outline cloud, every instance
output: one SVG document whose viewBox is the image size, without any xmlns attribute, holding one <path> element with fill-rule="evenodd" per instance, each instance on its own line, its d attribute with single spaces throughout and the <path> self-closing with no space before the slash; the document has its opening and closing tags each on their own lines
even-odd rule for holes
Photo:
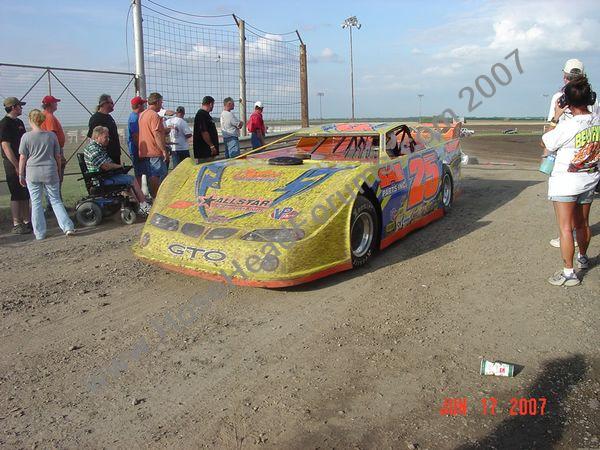
<svg viewBox="0 0 600 450">
<path fill-rule="evenodd" d="M 463 65 L 455 62 L 445 65 L 439 65 L 428 67 L 422 71 L 422 75 L 435 75 L 445 77 L 451 76 L 459 72 Z"/>
<path fill-rule="evenodd" d="M 418 48 L 414 48 L 411 50 L 411 54 L 416 55 L 420 55 L 424 53 L 423 50 L 422 50 Z"/>
<path fill-rule="evenodd" d="M 471 12 L 482 18 L 482 23 L 478 29 L 478 43 L 464 44 L 464 36 L 444 34 L 450 43 L 443 46 L 443 50 L 437 52 L 432 58 L 439 60 L 456 60 L 464 63 L 468 62 L 477 63 L 497 54 L 499 49 L 503 52 L 518 48 L 520 53 L 531 57 L 544 56 L 549 53 L 590 51 L 598 47 L 597 30 L 600 26 L 594 2 L 571 2 L 567 8 L 559 2 L 537 1 L 518 3 L 505 0 L 486 4 Z M 470 18 L 460 17 L 455 23 L 451 22 L 445 25 L 452 27 L 458 23 L 469 22 Z"/>
<path fill-rule="evenodd" d="M 326 46 L 321 52 L 318 56 L 313 56 L 309 57 L 309 61 L 313 63 L 318 63 L 322 62 L 329 63 L 343 63 L 344 61 L 339 55 L 330 48 Z"/>
</svg>

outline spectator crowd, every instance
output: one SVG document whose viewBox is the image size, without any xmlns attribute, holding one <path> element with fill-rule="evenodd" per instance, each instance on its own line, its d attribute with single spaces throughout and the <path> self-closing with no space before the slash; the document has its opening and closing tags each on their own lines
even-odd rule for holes
<svg viewBox="0 0 600 450">
<path fill-rule="evenodd" d="M 82 151 L 88 172 L 110 171 L 110 176 L 101 178 L 103 184 L 121 184 L 129 186 L 142 214 L 147 214 L 172 161 L 172 169 L 191 156 L 196 164 L 210 161 L 220 155 L 220 143 L 216 125 L 211 113 L 216 99 L 205 95 L 195 116 L 192 129 L 185 119 L 185 107 L 179 106 L 174 110 L 163 109 L 163 95 L 153 92 L 145 99 L 137 95 L 130 100 L 131 110 L 127 126 L 127 145 L 134 176 L 126 174 L 129 169 L 121 162 L 121 145 L 117 125 L 111 114 L 114 110 L 114 101 L 109 94 L 100 94 L 95 111 L 89 119 L 87 136 L 89 141 Z M 46 227 L 43 200 L 45 196 L 48 210 L 52 209 L 63 232 L 69 236 L 74 235 L 74 226 L 66 213 L 62 200 L 61 189 L 67 160 L 64 155 L 65 135 L 63 128 L 55 113 L 61 100 L 49 94 L 41 100 L 41 109 L 33 109 L 28 116 L 31 131 L 27 132 L 21 117 L 25 103 L 16 97 L 6 97 L 3 103 L 7 115 L 0 121 L 0 139 L 4 169 L 10 196 L 10 206 L 13 225 L 11 232 L 15 234 L 34 234 L 37 239 L 45 239 Z M 240 156 L 239 132 L 245 124 L 234 113 L 235 104 L 231 96 L 223 99 L 223 109 L 220 119 L 220 125 L 225 159 Z M 259 100 L 247 126 L 254 149 L 264 145 L 266 130 L 262 116 L 263 106 Z M 142 176 L 146 176 L 150 200 L 142 192 Z M 190 140 L 193 148 L 190 154 Z"/>
</svg>

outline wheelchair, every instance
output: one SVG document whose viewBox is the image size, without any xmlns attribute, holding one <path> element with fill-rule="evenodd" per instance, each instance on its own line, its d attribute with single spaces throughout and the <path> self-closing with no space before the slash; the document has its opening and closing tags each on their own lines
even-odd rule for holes
<svg viewBox="0 0 600 450">
<path fill-rule="evenodd" d="M 77 157 L 81 172 L 83 177 L 78 179 L 84 181 L 88 195 L 80 200 L 75 207 L 75 217 L 78 223 L 85 227 L 96 226 L 100 224 L 104 217 L 108 217 L 120 212 L 120 217 L 123 223 L 130 225 L 135 223 L 137 218 L 136 209 L 137 202 L 133 202 L 128 194 L 131 190 L 129 185 L 120 184 L 106 185 L 102 185 L 102 180 L 116 174 L 126 174 L 133 166 L 125 166 L 121 169 L 99 172 L 89 172 L 85 162 L 83 153 L 78 153 Z"/>
</svg>

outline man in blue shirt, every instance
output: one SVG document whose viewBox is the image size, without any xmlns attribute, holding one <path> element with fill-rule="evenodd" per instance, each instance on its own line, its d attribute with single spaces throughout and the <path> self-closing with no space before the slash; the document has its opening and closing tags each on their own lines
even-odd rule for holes
<svg viewBox="0 0 600 450">
<path fill-rule="evenodd" d="M 145 173 L 143 161 L 139 159 L 138 149 L 139 135 L 139 115 L 145 108 L 146 100 L 136 95 L 131 101 L 132 112 L 130 114 L 128 121 L 128 145 L 129 153 L 131 157 L 135 176 L 139 186 L 143 185 L 142 184 L 141 176 Z"/>
</svg>

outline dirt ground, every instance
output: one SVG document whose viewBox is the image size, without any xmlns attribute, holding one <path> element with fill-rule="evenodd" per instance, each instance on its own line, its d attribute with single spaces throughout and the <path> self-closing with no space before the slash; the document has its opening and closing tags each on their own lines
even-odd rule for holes
<svg viewBox="0 0 600 450">
<path fill-rule="evenodd" d="M 561 267 L 559 252 L 547 244 L 557 234 L 552 211 L 546 197 L 545 177 L 537 171 L 538 136 L 476 137 L 464 139 L 464 152 L 476 156 L 482 164 L 464 168 L 465 190 L 449 216 L 412 234 L 377 255 L 367 267 L 292 289 L 270 290 L 226 286 L 166 272 L 134 260 L 130 250 L 142 224 L 127 227 L 113 220 L 68 240 L 56 230 L 42 243 L 4 233 L 0 237 L 0 445 L 4 448 L 225 448 L 498 449 L 600 448 L 600 206 L 592 206 L 593 239 L 589 253 L 594 266 L 584 274 L 582 286 L 567 288 L 550 286 L 545 279 Z M 480 376 L 480 358 L 513 362 L 523 368 L 514 378 Z M 442 415 L 439 410 L 449 398 L 467 398 L 467 414 Z M 515 165 L 492 165 L 488 162 L 503 162 Z"/>
</svg>

